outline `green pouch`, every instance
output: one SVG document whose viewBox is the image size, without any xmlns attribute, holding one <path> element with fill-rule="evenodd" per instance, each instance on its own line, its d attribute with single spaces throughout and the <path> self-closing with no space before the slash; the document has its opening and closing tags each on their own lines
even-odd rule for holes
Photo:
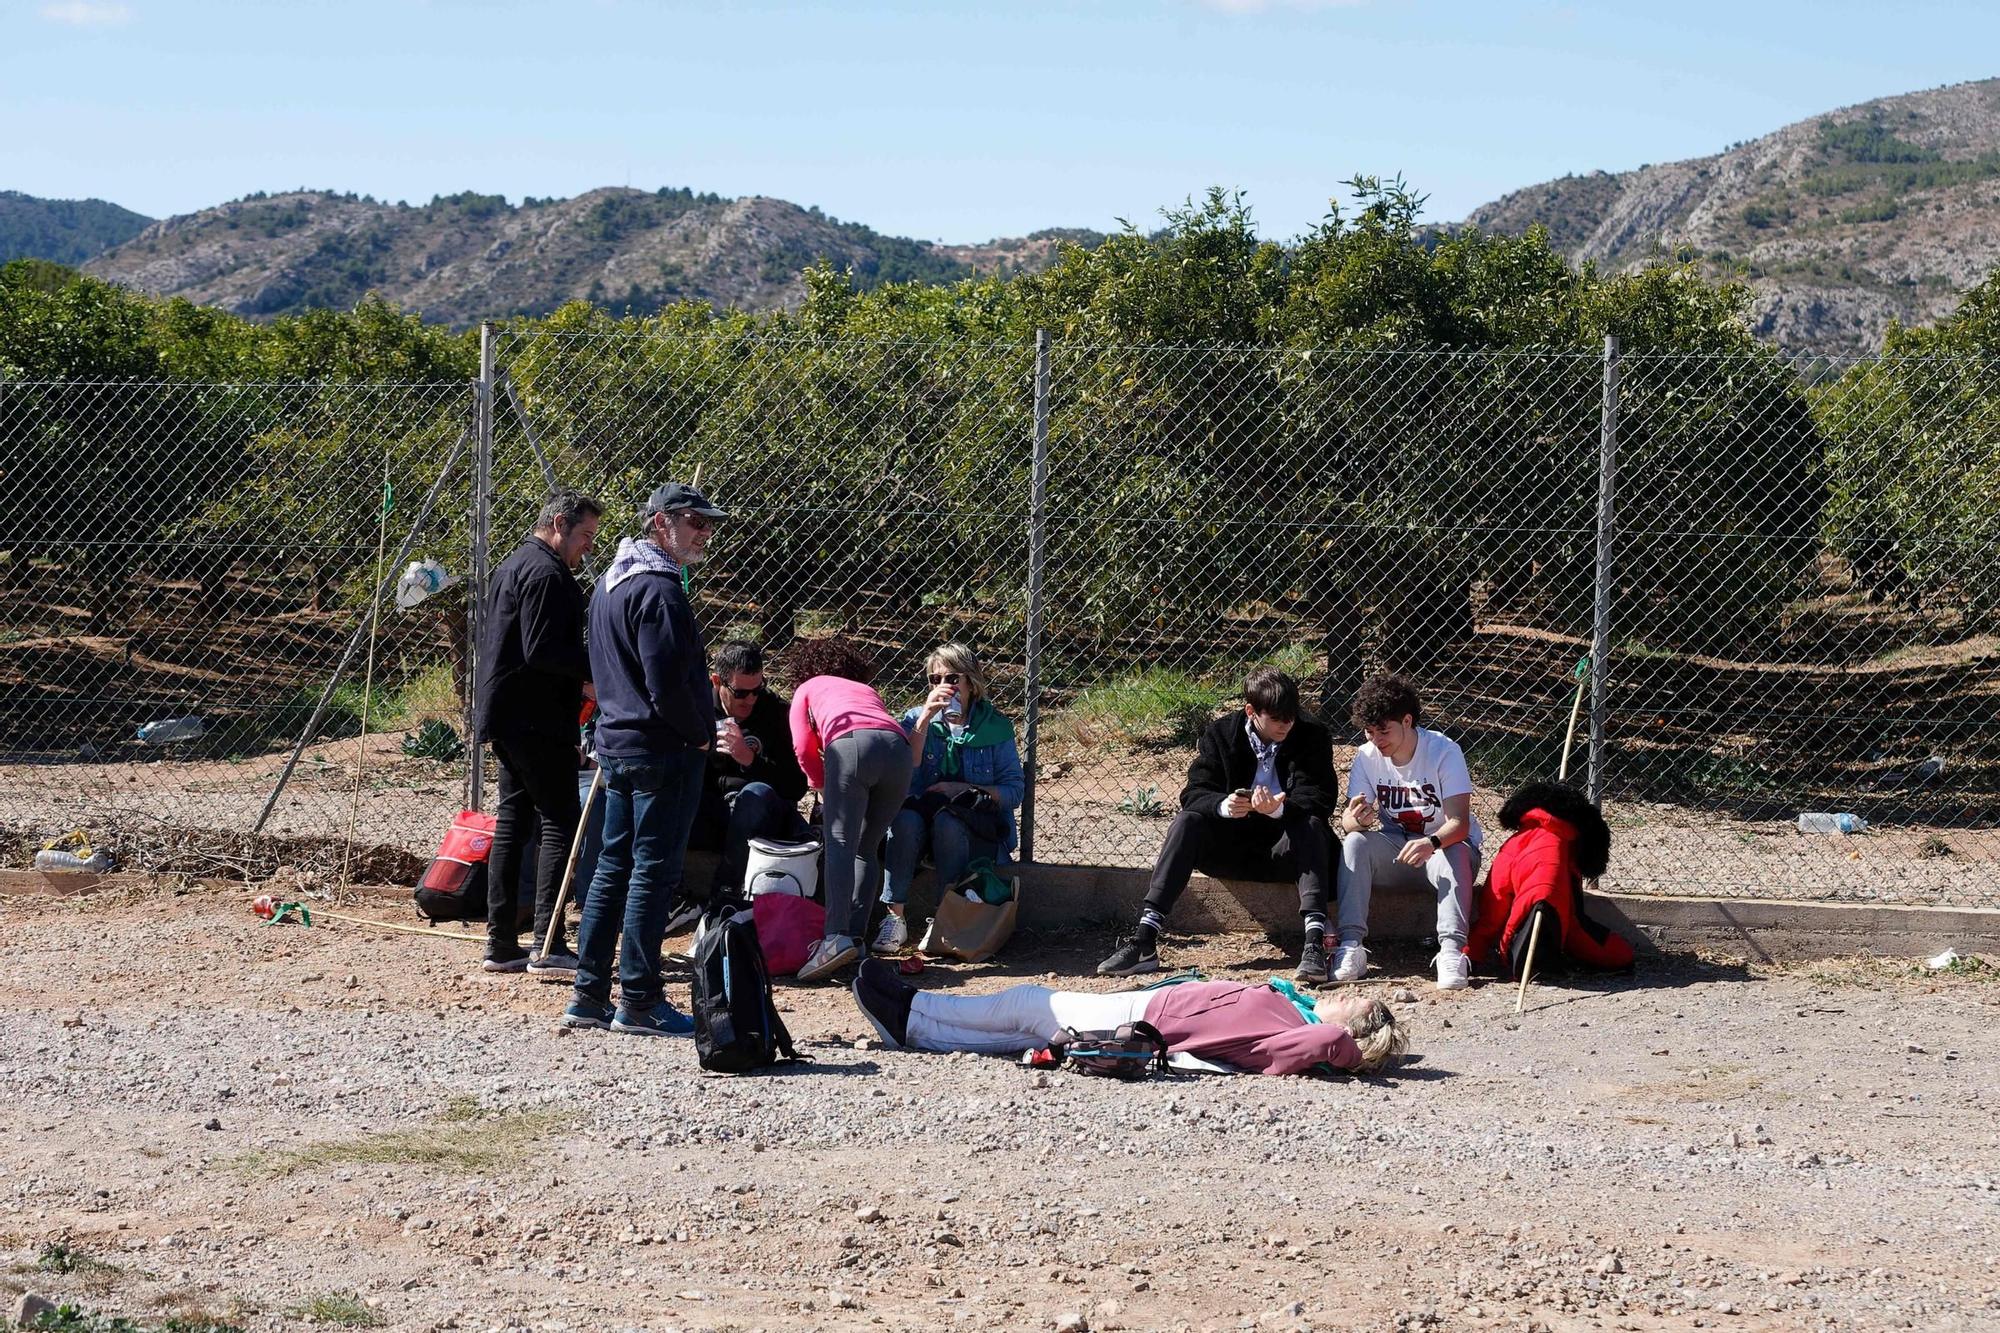
<svg viewBox="0 0 2000 1333">
<path fill-rule="evenodd" d="M 997 866 L 991 859 L 981 857 L 969 862 L 964 875 L 950 887 L 949 892 L 962 894 L 969 890 L 976 891 L 983 902 L 993 906 L 1010 902 L 1014 896 L 1014 884 L 1000 875 Z"/>
</svg>

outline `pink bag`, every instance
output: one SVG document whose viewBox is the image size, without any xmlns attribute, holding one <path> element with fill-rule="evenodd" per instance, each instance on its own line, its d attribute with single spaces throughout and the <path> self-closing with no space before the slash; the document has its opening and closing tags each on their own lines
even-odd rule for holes
<svg viewBox="0 0 2000 1333">
<path fill-rule="evenodd" d="M 768 971 L 773 976 L 791 976 L 801 968 L 825 932 L 826 909 L 814 900 L 787 893 L 765 893 L 754 898 L 752 903 L 753 923 Z"/>
</svg>

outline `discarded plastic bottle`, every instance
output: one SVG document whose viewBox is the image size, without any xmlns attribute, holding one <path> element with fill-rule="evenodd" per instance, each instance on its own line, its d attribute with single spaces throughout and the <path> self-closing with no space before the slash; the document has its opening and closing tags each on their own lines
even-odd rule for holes
<svg viewBox="0 0 2000 1333">
<path fill-rule="evenodd" d="M 143 725 L 137 731 L 136 738 L 140 743 L 150 746 L 161 746 L 200 739 L 205 734 L 206 724 L 200 716 L 190 716 L 157 720 Z"/>
<path fill-rule="evenodd" d="M 36 853 L 34 863 L 37 870 L 43 871 L 105 873 L 112 868 L 113 863 L 109 854 L 101 850 L 92 851 L 86 856 L 64 849 L 44 849 Z"/>
<path fill-rule="evenodd" d="M 1823 833 L 1852 834 L 1865 832 L 1869 829 L 1866 821 L 1859 816 L 1851 813 L 1806 812 L 1798 815 L 1797 826 L 1800 833 Z"/>
</svg>

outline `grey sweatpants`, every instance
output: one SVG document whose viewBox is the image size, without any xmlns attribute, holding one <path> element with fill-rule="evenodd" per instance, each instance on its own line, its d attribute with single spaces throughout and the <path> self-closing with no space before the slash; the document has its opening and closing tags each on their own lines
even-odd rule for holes
<svg viewBox="0 0 2000 1333">
<path fill-rule="evenodd" d="M 847 936 L 864 947 L 868 917 L 881 882 L 881 844 L 908 792 L 914 762 L 909 743 L 902 732 L 871 728 L 850 732 L 837 738 L 824 752 L 824 814 L 826 838 L 826 934 Z"/>
<path fill-rule="evenodd" d="M 1421 866 L 1405 866 L 1395 859 L 1410 838 L 1399 828 L 1378 828 L 1344 835 L 1337 881 L 1337 930 L 1340 943 L 1358 943 L 1366 938 L 1373 887 L 1379 883 L 1394 887 L 1430 886 L 1436 893 L 1436 932 L 1440 940 L 1464 945 L 1471 922 L 1471 894 L 1478 870 L 1478 853 L 1469 843 L 1461 842 L 1431 854 Z"/>
</svg>

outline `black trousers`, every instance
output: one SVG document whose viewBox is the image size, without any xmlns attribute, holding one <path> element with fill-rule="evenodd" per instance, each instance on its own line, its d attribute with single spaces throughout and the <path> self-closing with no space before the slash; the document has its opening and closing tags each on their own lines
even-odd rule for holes
<svg viewBox="0 0 2000 1333">
<path fill-rule="evenodd" d="M 1153 870 L 1145 905 L 1164 916 L 1169 912 L 1196 870 L 1222 878 L 1265 880 L 1297 880 L 1301 916 L 1327 913 L 1331 842 L 1325 820 L 1290 810 L 1277 819 L 1252 812 L 1238 819 L 1184 810 L 1173 820 Z"/>
<path fill-rule="evenodd" d="M 499 768 L 495 834 L 488 865 L 488 947 L 518 948 L 520 857 L 529 839 L 539 837 L 536 868 L 532 948 L 539 949 L 545 937 L 580 816 L 576 747 L 564 742 L 528 736 L 495 737 L 491 745 Z M 567 951 L 566 937 L 559 926 L 554 943 L 556 951 Z"/>
</svg>

